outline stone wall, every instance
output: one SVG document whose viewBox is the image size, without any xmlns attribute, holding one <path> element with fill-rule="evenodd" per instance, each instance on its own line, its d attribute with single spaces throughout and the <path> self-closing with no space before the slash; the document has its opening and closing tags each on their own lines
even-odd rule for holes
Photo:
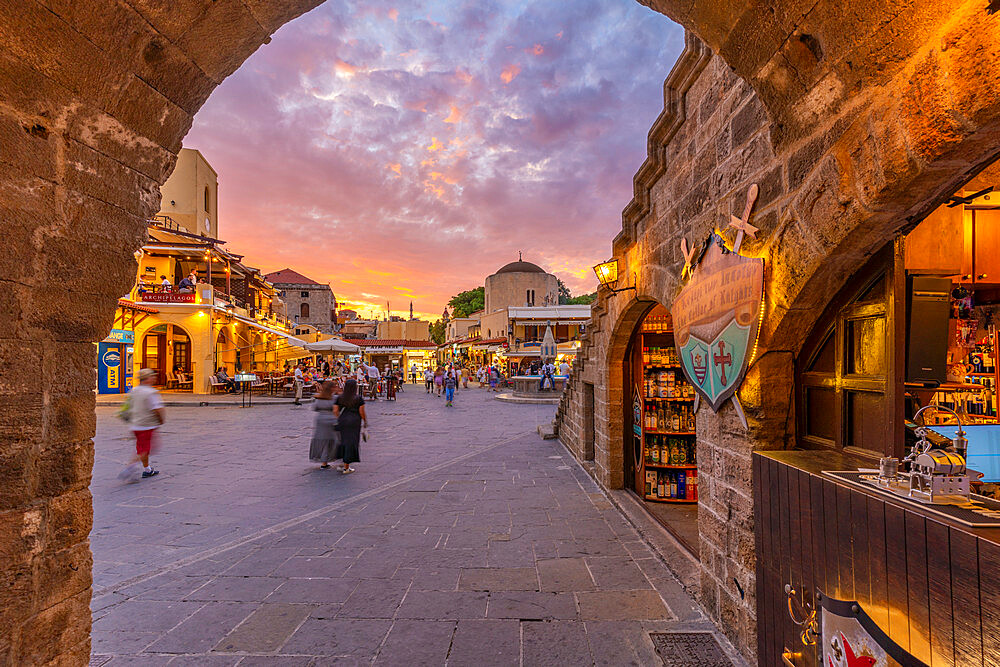
<svg viewBox="0 0 1000 667">
<path fill-rule="evenodd" d="M 739 393 L 750 425 L 745 431 L 729 402 L 716 415 L 703 403 L 697 415 L 700 507 L 701 601 L 712 618 L 751 662 L 756 654 L 756 593 L 751 451 L 794 446 L 793 368 L 796 354 L 829 300 L 867 258 L 920 219 L 1000 153 L 1000 94 L 988 86 L 1000 77 L 1000 17 L 988 18 L 979 5 L 953 6 L 951 21 L 938 25 L 926 44 L 911 44 L 908 58 L 896 63 L 895 77 L 883 72 L 878 86 L 859 89 L 832 112 L 791 133 L 777 124 L 758 92 L 693 35 L 665 84 L 664 110 L 650 131 L 649 156 L 635 177 L 635 197 L 624 210 L 622 231 L 612 242 L 622 278 L 618 286 L 636 284 L 637 291 L 614 294 L 602 289 L 557 420 L 561 440 L 579 457 L 584 453 L 586 415 L 583 400 L 584 382 L 595 385 L 595 475 L 600 483 L 611 489 L 623 487 L 624 422 L 622 375 L 626 346 L 638 320 L 654 302 L 670 306 L 679 289 L 683 259 L 678 243 L 701 244 L 714 229 L 725 229 L 731 215 L 741 215 L 749 186 L 756 182 L 761 190 L 750 222 L 761 229 L 757 239 L 745 239 L 743 253 L 765 258 L 765 315 L 758 354 Z"/>
</svg>

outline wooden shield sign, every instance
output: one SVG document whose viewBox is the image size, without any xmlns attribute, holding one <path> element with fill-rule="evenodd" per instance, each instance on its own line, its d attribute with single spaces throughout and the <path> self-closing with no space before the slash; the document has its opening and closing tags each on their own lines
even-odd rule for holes
<svg viewBox="0 0 1000 667">
<path fill-rule="evenodd" d="M 675 333 L 675 342 L 684 373 L 697 392 L 718 412 L 723 402 L 732 397 L 744 378 L 757 337 L 762 309 L 764 266 L 763 259 L 745 257 L 726 249 L 721 238 L 714 233 L 704 254 L 693 270 L 691 278 L 672 305 L 671 312 Z"/>
</svg>

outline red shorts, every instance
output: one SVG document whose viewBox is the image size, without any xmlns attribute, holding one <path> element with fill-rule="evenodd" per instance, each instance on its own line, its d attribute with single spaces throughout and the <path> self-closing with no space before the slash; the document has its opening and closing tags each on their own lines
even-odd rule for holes
<svg viewBox="0 0 1000 667">
<path fill-rule="evenodd" d="M 136 453 L 140 456 L 146 456 L 150 454 L 152 446 L 153 435 L 156 429 L 148 429 L 146 430 L 137 430 L 133 432 L 136 439 Z"/>
</svg>

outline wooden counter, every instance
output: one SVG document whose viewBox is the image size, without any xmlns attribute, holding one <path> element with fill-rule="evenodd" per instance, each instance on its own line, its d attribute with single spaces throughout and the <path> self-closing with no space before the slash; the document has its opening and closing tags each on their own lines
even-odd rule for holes
<svg viewBox="0 0 1000 667">
<path fill-rule="evenodd" d="M 802 654 L 795 665 L 819 665 L 818 657 L 798 640 L 799 627 L 793 625 L 788 615 L 784 587 L 787 582 L 810 595 L 817 590 L 839 599 L 856 600 L 891 638 L 924 662 L 934 665 L 1000 665 L 1000 528 L 972 528 L 952 523 L 909 502 L 854 487 L 820 474 L 822 470 L 847 470 L 873 466 L 871 461 L 832 451 L 791 451 L 756 452 L 753 459 L 757 588 L 758 653 L 761 665 L 780 665 L 783 647 Z"/>
</svg>

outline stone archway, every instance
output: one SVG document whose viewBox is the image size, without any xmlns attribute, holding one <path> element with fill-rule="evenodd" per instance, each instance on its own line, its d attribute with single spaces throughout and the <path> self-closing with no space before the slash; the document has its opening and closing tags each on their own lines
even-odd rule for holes
<svg viewBox="0 0 1000 667">
<path fill-rule="evenodd" d="M 5 547 L 0 593 L 0 658 L 13 663 L 86 662 L 89 651 L 90 554 L 87 539 L 92 519 L 88 487 L 93 460 L 94 409 L 93 344 L 110 329 L 117 298 L 131 287 L 147 218 L 158 209 L 158 186 L 167 178 L 193 115 L 212 91 L 283 24 L 318 4 L 320 0 L 201 0 L 167 4 L 119 0 L 0 0 L 0 226 L 6 246 L 0 272 L 3 332 L 0 336 L 0 419 L 4 440 L 0 453 L 0 544 Z M 728 85 L 749 81 L 760 100 L 746 107 L 747 126 L 770 115 L 773 141 L 798 184 L 786 184 L 794 215 L 775 219 L 790 250 L 774 253 L 773 266 L 787 265 L 788 286 L 770 295 L 777 314 L 767 340 L 777 340 L 809 322 L 804 309 L 820 302 L 827 286 L 841 281 L 858 259 L 988 162 L 1000 144 L 1000 31 L 980 0 L 946 3 L 918 0 L 905 6 L 828 0 L 810 3 L 763 3 L 642 0 L 699 35 L 735 69 Z M 668 158 L 661 139 L 678 128 L 664 121 L 650 143 L 651 159 L 637 178 L 637 199 L 615 248 L 626 248 L 640 237 L 634 224 L 649 213 L 648 181 Z M 653 246 L 643 251 L 662 255 L 656 275 L 640 267 L 636 272 L 666 297 L 676 288 L 664 269 L 676 269 L 677 250 Z M 831 266 L 807 258 L 809 248 L 843 250 L 844 261 Z M 821 229 L 806 229 L 804 223 L 827 215 L 830 222 Z M 773 147 L 761 146 L 765 160 L 776 160 Z M 766 369 L 770 357 L 768 352 L 756 365 Z"/>
</svg>

